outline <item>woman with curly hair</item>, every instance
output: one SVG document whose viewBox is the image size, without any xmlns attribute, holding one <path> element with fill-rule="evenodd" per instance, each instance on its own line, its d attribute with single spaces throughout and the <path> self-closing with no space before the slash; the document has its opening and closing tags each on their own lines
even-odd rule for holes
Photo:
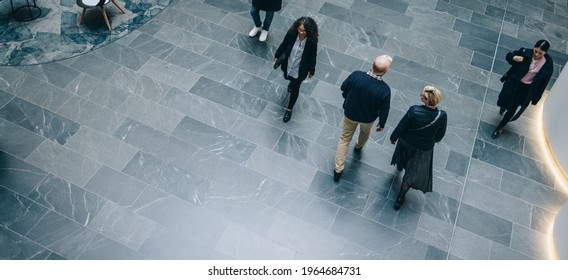
<svg viewBox="0 0 568 280">
<path fill-rule="evenodd" d="M 309 79 L 314 75 L 316 62 L 318 37 L 318 27 L 315 21 L 310 17 L 301 17 L 295 21 L 288 31 L 283 41 L 278 48 L 275 54 L 274 63 L 281 64 L 281 69 L 285 79 L 289 80 L 288 91 L 290 95 L 290 99 L 283 118 L 283 122 L 288 122 L 291 117 L 293 107 L 298 99 L 301 82 L 307 78 Z"/>
</svg>

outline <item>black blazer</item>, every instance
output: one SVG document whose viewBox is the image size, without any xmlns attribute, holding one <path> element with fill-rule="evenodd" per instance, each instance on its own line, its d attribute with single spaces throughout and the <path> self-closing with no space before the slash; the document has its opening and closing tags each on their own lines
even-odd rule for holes
<svg viewBox="0 0 568 280">
<path fill-rule="evenodd" d="M 313 75 L 315 72 L 316 61 L 317 55 L 317 43 L 315 43 L 306 38 L 307 41 L 304 49 L 299 68 L 299 72 L 298 79 L 303 80 L 307 77 L 309 71 Z M 276 51 L 275 58 L 277 58 L 283 54 L 285 54 L 285 57 L 280 67 L 283 72 L 286 79 L 288 79 L 287 74 L 288 58 L 298 35 L 297 31 L 291 33 L 287 32 L 284 39 Z"/>
</svg>

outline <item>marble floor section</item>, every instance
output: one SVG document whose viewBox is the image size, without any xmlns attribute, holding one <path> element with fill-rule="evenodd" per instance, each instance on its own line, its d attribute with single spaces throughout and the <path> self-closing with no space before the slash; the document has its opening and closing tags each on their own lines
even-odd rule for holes
<svg viewBox="0 0 568 280">
<path fill-rule="evenodd" d="M 146 23 L 162 11 L 170 4 L 171 0 L 117 0 L 106 5 L 105 11 L 112 30 L 109 31 L 100 9 L 86 9 L 82 19 L 81 15 L 84 9 L 77 5 L 76 0 L 47 0 L 29 1 L 15 0 L 13 1 L 0 1 L 0 66 L 5 65 L 17 66 L 22 65 L 35 65 L 58 61 L 87 53 L 99 48 L 124 36 Z M 27 10 L 26 3 L 37 3 L 37 8 Z M 39 15 L 35 20 L 23 21 L 17 19 L 30 19 L 30 10 L 33 11 L 31 15 Z M 12 11 L 13 6 L 15 10 L 15 17 Z M 125 11 L 121 14 L 121 9 Z"/>
<path fill-rule="evenodd" d="M 507 51 L 532 46 L 538 39 L 549 39 L 556 69 L 550 87 L 568 59 L 568 0 L 531 1 L 527 0 L 284 0 L 283 9 L 276 14 L 266 43 L 247 35 L 253 24 L 249 14 L 250 0 L 176 0 L 156 17 L 128 35 L 96 51 L 54 63 L 31 66 L 0 66 L 0 259 L 460 259 L 551 259 L 547 244 L 554 215 L 568 199 L 542 158 L 535 130 L 538 107 L 532 106 L 519 120 L 510 124 L 500 139 L 494 140 L 490 136 L 500 118 L 495 102 L 501 85 L 499 78 L 508 68 L 504 58 Z M 389 162 L 394 149 L 387 138 L 409 106 L 420 103 L 418 93 L 428 83 L 440 87 L 445 95 L 440 107 L 448 112 L 448 130 L 444 140 L 435 147 L 434 192 L 426 194 L 412 190 L 400 212 L 392 209 L 402 175 Z M 371 58 L 384 53 L 394 56 L 394 64 L 384 79 L 393 89 L 391 112 L 384 132 L 374 133 L 359 157 L 350 150 L 341 182 L 332 182 L 333 162 L 343 116 L 340 84 L 353 69 L 369 70 Z M 294 18 L 309 14 L 319 23 L 320 39 L 315 77 L 304 83 L 290 123 L 282 123 L 287 84 L 279 70 L 272 70 L 272 56 Z"/>
</svg>

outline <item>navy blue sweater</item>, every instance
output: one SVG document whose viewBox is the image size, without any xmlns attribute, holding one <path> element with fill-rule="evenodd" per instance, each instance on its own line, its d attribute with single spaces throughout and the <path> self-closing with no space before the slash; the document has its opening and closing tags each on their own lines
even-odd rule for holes
<svg viewBox="0 0 568 280">
<path fill-rule="evenodd" d="M 343 106 L 345 116 L 351 120 L 358 122 L 367 123 L 373 122 L 379 117 L 378 126 L 383 127 L 387 120 L 390 108 L 390 99 L 391 91 L 389 86 L 383 81 L 375 78 L 362 71 L 353 71 L 341 85 L 342 94 L 345 99 Z"/>
</svg>

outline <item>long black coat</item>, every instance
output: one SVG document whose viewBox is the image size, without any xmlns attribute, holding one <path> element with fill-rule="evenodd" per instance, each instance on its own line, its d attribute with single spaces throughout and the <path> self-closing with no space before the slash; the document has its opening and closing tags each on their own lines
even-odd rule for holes
<svg viewBox="0 0 568 280">
<path fill-rule="evenodd" d="M 313 75 L 315 72 L 316 61 L 317 55 L 317 43 L 315 43 L 306 38 L 306 42 L 299 67 L 299 72 L 298 79 L 303 80 L 307 77 L 309 71 Z M 284 39 L 278 48 L 275 54 L 275 57 L 279 57 L 283 52 L 285 54 L 285 58 L 281 65 L 281 69 L 284 73 L 284 77 L 287 78 L 288 59 L 292 50 L 294 44 L 298 35 L 297 31 L 293 32 L 287 32 Z"/>
<path fill-rule="evenodd" d="M 276 11 L 280 11 L 281 9 L 282 4 L 282 0 L 252 0 L 252 5 L 256 6 L 259 10 L 275 12 Z"/>
<path fill-rule="evenodd" d="M 504 83 L 497 102 L 497 106 L 506 108 L 508 110 L 515 110 L 518 108 L 511 108 L 517 92 L 517 87 L 519 82 L 529 70 L 529 67 L 532 59 L 533 49 L 529 49 L 521 48 L 522 49 L 507 53 L 506 58 L 511 67 L 501 80 L 505 82 Z M 553 59 L 547 54 L 544 55 L 546 61 L 539 72 L 535 76 L 531 85 L 527 96 L 523 101 L 519 110 L 513 117 L 511 121 L 517 120 L 531 102 L 535 106 L 541 98 L 544 91 L 553 74 Z M 513 57 L 518 55 L 523 56 L 523 62 L 514 62 Z"/>
</svg>

